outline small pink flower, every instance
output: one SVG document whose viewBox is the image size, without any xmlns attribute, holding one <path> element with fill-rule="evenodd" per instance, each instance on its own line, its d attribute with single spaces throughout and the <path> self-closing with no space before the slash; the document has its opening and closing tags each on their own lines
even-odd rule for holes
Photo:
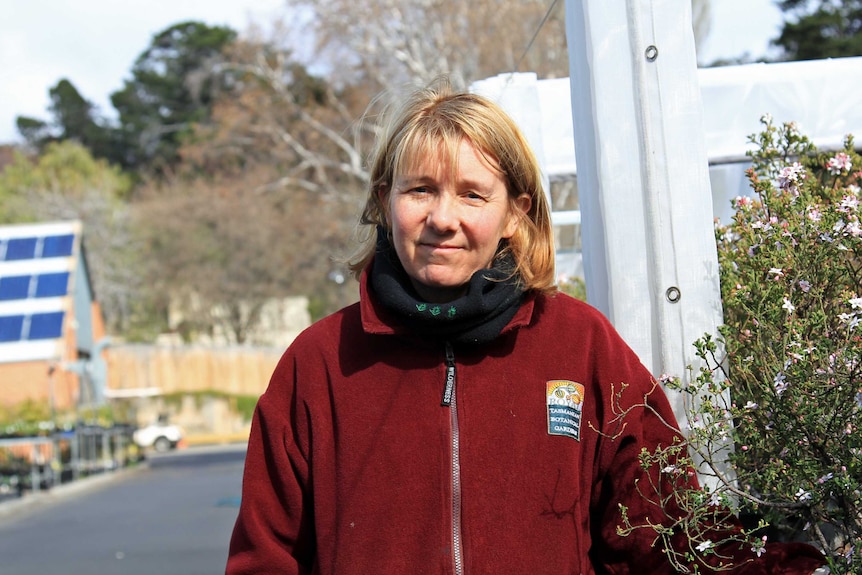
<svg viewBox="0 0 862 575">
<path fill-rule="evenodd" d="M 839 208 L 839 211 L 846 212 L 855 212 L 858 207 L 858 200 L 855 195 L 848 194 L 848 195 L 843 196 L 842 201 Z"/>
<path fill-rule="evenodd" d="M 814 222 L 820 221 L 821 217 L 821 213 L 818 209 L 814 207 L 809 206 L 806 210 L 806 214 L 809 219 Z"/>
<path fill-rule="evenodd" d="M 837 175 L 843 172 L 849 172 L 852 166 L 851 158 L 845 152 L 839 152 L 827 162 L 827 167 L 830 173 L 834 175 Z"/>
<path fill-rule="evenodd" d="M 782 169 L 778 177 L 778 184 L 780 189 L 793 192 L 798 193 L 797 185 L 806 177 L 804 166 L 795 161 L 793 164 Z"/>
</svg>

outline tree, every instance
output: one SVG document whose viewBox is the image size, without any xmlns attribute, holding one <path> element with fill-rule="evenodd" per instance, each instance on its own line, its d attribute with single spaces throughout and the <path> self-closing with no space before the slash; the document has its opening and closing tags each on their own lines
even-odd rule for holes
<svg viewBox="0 0 862 575">
<path fill-rule="evenodd" d="M 445 0 L 287 0 L 295 14 L 312 15 L 311 22 L 303 22 L 305 35 L 313 35 L 316 42 L 316 53 L 333 72 L 331 77 L 370 82 L 375 92 L 387 87 L 408 83 L 427 83 L 441 74 L 448 74 L 456 86 L 465 87 L 474 80 L 501 73 L 530 70 L 544 77 L 564 76 L 568 74 L 563 2 L 550 3 L 544 0 L 522 0 L 508 1 L 488 0 L 452 3 Z"/>
<path fill-rule="evenodd" d="M 787 60 L 804 60 L 862 55 L 862 0 L 780 0 L 777 5 L 785 12 L 783 29 L 778 37 L 771 42 L 775 45 L 781 47 Z"/>
<path fill-rule="evenodd" d="M 37 150 L 43 150 L 49 143 L 70 140 L 76 141 L 88 149 L 94 157 L 106 159 L 111 162 L 116 162 L 119 158 L 114 140 L 114 132 L 98 115 L 96 106 L 82 96 L 69 79 L 61 79 L 57 84 L 49 89 L 50 104 L 48 109 L 52 117 L 50 122 L 33 118 L 20 116 L 16 118 L 17 129 L 27 144 Z"/>
<path fill-rule="evenodd" d="M 149 287 L 147 300 L 164 314 L 170 309 L 182 309 L 182 322 L 177 328 L 185 340 L 192 341 L 202 334 L 212 334 L 215 329 L 230 335 L 234 343 L 268 343 L 250 341 L 250 333 L 260 319 L 259 314 L 265 303 L 301 293 L 319 294 L 327 289 L 327 275 L 333 268 L 333 263 L 321 254 L 321 245 L 337 226 L 326 222 L 333 204 L 323 196 L 303 190 L 295 190 L 289 196 L 253 190 L 274 177 L 271 166 L 247 167 L 236 175 L 191 178 L 171 177 L 151 182 L 142 190 L 136 206 L 135 228 L 149 256 L 140 271 Z"/>
<path fill-rule="evenodd" d="M 132 77 L 124 83 L 124 88 L 111 95 L 111 101 L 119 114 L 120 130 L 125 150 L 123 165 L 132 168 L 150 167 L 157 170 L 169 168 L 178 160 L 177 151 L 184 136 L 189 134 L 194 123 L 208 120 L 211 106 L 220 90 L 224 89 L 230 80 L 224 76 L 221 64 L 223 50 L 236 38 L 236 32 L 227 27 L 211 27 L 199 22 L 190 21 L 174 25 L 155 35 L 149 46 L 137 59 L 131 71 Z"/>
</svg>

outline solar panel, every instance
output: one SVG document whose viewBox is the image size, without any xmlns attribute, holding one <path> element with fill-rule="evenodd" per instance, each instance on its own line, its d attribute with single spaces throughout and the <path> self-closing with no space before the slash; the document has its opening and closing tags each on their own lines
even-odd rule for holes
<svg viewBox="0 0 862 575">
<path fill-rule="evenodd" d="M 74 234 L 63 234 L 65 235 L 49 236 L 44 238 L 41 257 L 45 258 L 54 257 L 67 257 L 72 255 L 74 243 Z"/>
<path fill-rule="evenodd" d="M 24 317 L 23 315 L 18 315 L 14 316 L 0 316 L 0 342 L 11 342 L 20 341 L 22 336 Z"/>
<path fill-rule="evenodd" d="M 0 276 L 0 301 L 5 301 L 26 299 L 29 294 L 29 288 L 32 276 L 27 275 L 25 276 L 18 276 L 4 277 Z"/>
<path fill-rule="evenodd" d="M 69 284 L 70 272 L 58 272 L 56 273 L 47 273 L 36 276 L 36 288 L 34 297 L 38 298 L 45 297 L 57 297 L 67 295 Z"/>
<path fill-rule="evenodd" d="M 59 338 L 62 336 L 62 331 L 63 319 L 65 314 L 62 312 L 40 313 L 32 314 L 30 318 L 29 328 L 25 340 L 35 340 Z"/>
<path fill-rule="evenodd" d="M 8 240 L 6 248 L 5 259 L 7 261 L 32 259 L 35 257 L 37 238 L 13 238 Z"/>
<path fill-rule="evenodd" d="M 71 312 L 74 305 L 73 274 L 77 264 L 76 239 L 81 230 L 78 222 L 56 222 L 45 224 L 29 224 L 14 226 L 0 226 L 0 362 L 21 361 L 56 358 L 63 348 L 58 342 L 63 338 L 66 314 Z"/>
</svg>

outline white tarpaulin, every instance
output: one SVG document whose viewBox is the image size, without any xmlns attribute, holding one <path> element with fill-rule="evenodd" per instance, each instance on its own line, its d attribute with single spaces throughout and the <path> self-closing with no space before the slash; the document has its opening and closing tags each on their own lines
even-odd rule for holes
<svg viewBox="0 0 862 575">
<path fill-rule="evenodd" d="M 689 0 L 667 0 L 608 2 L 601 0 L 568 0 L 566 10 L 575 148 L 577 152 L 585 278 L 589 300 L 605 313 L 652 373 L 686 376 L 686 366 L 696 364 L 692 343 L 705 333 L 715 334 L 722 318 L 708 169 Z M 678 418 L 684 416 L 681 398 L 671 398 Z"/>
<path fill-rule="evenodd" d="M 841 147 L 847 133 L 862 138 L 862 78 L 862 57 L 767 64 L 763 63 L 700 69 L 695 73 L 702 104 L 703 137 L 711 169 L 715 216 L 728 216 L 729 199 L 746 193 L 748 185 L 739 162 L 746 162 L 745 152 L 753 148 L 748 142 L 749 136 L 761 130 L 760 118 L 768 113 L 778 122 L 792 122 L 819 147 L 832 150 Z M 501 75 L 474 83 L 471 89 L 499 99 L 524 129 L 541 160 L 546 174 L 551 179 L 576 175 L 571 89 L 570 78 L 539 80 L 531 73 Z"/>
<path fill-rule="evenodd" d="M 855 58 L 697 69 L 688 0 L 606 2 L 601 0 L 568 0 L 566 8 L 572 78 L 537 80 L 534 74 L 503 75 L 475 83 L 472 89 L 498 99 L 524 129 L 550 180 L 578 174 L 586 280 L 590 302 L 604 312 L 655 375 L 666 372 L 682 376 L 693 355 L 692 343 L 704 333 L 714 333 L 722 318 L 713 232 L 713 218 L 730 216 L 730 199 L 749 192 L 744 173 L 749 136 L 761 131 L 760 117 L 769 113 L 776 122 L 792 121 L 821 148 L 839 148 L 848 133 L 862 135 L 862 111 L 857 94 L 862 88 L 862 58 Z M 575 163 L 576 139 L 581 168 Z"/>
</svg>

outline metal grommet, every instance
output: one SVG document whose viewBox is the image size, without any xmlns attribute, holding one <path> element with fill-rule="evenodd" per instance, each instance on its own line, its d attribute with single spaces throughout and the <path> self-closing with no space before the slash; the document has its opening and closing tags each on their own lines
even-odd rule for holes
<svg viewBox="0 0 862 575">
<path fill-rule="evenodd" d="M 645 51 L 645 56 L 648 62 L 652 62 L 656 60 L 658 56 L 658 48 L 654 45 L 649 45 Z"/>
<path fill-rule="evenodd" d="M 681 297 L 681 293 L 678 287 L 672 286 L 666 290 L 666 299 L 671 303 L 677 303 Z"/>
</svg>

